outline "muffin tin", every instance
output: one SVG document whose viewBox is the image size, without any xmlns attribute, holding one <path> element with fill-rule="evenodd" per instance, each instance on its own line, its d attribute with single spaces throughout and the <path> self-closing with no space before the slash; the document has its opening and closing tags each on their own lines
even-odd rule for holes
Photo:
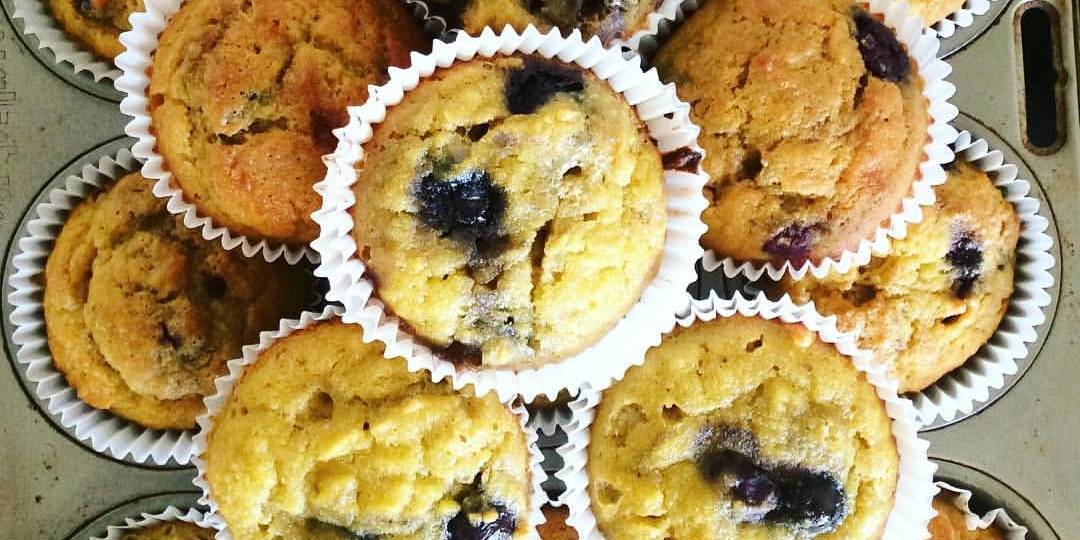
<svg viewBox="0 0 1080 540">
<path fill-rule="evenodd" d="M 933 424 L 922 435 L 932 443 L 930 454 L 940 466 L 938 476 L 1004 507 L 1033 531 L 1028 537 L 1041 540 L 1068 538 L 1068 531 L 1080 529 L 1080 456 L 1075 449 L 1080 442 L 1080 395 L 1073 389 L 1080 376 L 1071 331 L 1080 330 L 1080 302 L 1074 298 L 1080 274 L 1074 239 L 1080 237 L 1080 119 L 1078 115 L 1077 58 L 1080 0 L 991 0 L 989 12 L 943 41 L 942 53 L 952 65 L 957 94 L 950 100 L 963 112 L 954 125 L 988 141 L 1033 182 L 1033 193 L 1046 203 L 1043 215 L 1051 219 L 1057 284 L 1050 290 L 1053 301 L 1046 311 L 1047 318 L 1020 369 L 973 414 L 956 422 Z M 107 82 L 97 82 L 55 62 L 49 51 L 38 49 L 35 37 L 22 35 L 22 21 L 13 18 L 13 0 L 0 0 L 6 17 L 0 23 L 0 236 L 5 247 L 0 310 L 7 370 L 0 369 L 0 459 L 5 471 L 0 495 L 6 503 L 0 514 L 0 537 L 17 539 L 91 538 L 127 517 L 195 503 L 193 467 L 152 468 L 109 458 L 83 447 L 40 406 L 15 359 L 7 299 L 13 249 L 31 209 L 53 186 L 87 161 L 110 154 L 132 142 L 121 135 L 127 119 L 116 108 L 120 94 Z M 1060 54 L 1064 69 L 1064 146 L 1044 156 L 1029 149 L 1022 136 L 1023 100 L 1019 14 L 1032 6 L 1049 6 L 1059 12 Z M 710 291 L 731 292 L 743 284 L 717 281 L 718 276 L 710 276 L 689 290 L 699 298 Z M 549 455 L 544 467 L 553 471 L 559 464 L 558 456 Z M 557 444 L 558 434 L 541 439 L 546 448 Z M 549 491 L 558 491 L 558 481 L 547 482 Z"/>
</svg>

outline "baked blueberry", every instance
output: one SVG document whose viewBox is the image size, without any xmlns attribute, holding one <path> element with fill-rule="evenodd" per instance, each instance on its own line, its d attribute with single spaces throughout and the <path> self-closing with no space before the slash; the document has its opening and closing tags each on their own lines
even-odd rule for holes
<svg viewBox="0 0 1080 540">
<path fill-rule="evenodd" d="M 763 251 L 776 259 L 787 260 L 797 265 L 801 265 L 809 258 L 817 226 L 804 223 L 797 222 L 788 225 L 781 229 L 765 242 L 762 247 Z"/>
<path fill-rule="evenodd" d="M 462 509 L 448 522 L 445 540 L 510 540 L 517 525 L 517 518 L 505 505 L 491 501 L 486 498 L 482 488 L 482 477 L 478 474 L 473 481 L 457 498 Z M 495 519 L 488 521 L 483 521 L 485 517 L 490 518 L 493 514 Z"/>
<path fill-rule="evenodd" d="M 857 10 L 854 15 L 855 29 L 859 50 L 867 70 L 876 77 L 891 82 L 899 82 L 907 78 L 910 68 L 910 60 L 908 54 L 891 29 L 871 14 L 863 10 Z"/>
<path fill-rule="evenodd" d="M 972 291 L 976 282 L 981 276 L 984 257 L 982 247 L 971 231 L 964 229 L 954 230 L 954 235 L 950 248 L 945 257 L 953 269 L 953 280 L 952 291 L 955 296 L 962 299 L 967 297 Z"/>
<path fill-rule="evenodd" d="M 757 522 L 776 507 L 776 487 L 768 472 L 759 462 L 759 443 L 753 433 L 748 430 L 726 425 L 718 424 L 709 426 L 699 434 L 696 463 L 702 475 L 711 482 L 729 491 L 732 497 L 745 503 L 747 512 L 743 517 L 744 521 Z"/>
<path fill-rule="evenodd" d="M 831 474 L 798 467 L 779 467 L 772 471 L 771 479 L 775 482 L 777 491 L 777 507 L 764 516 L 766 521 L 779 524 L 811 534 L 817 534 L 833 531 L 839 524 L 845 515 L 845 490 Z"/>
<path fill-rule="evenodd" d="M 465 245 L 471 261 L 484 261 L 494 256 L 503 246 L 502 220 L 506 205 L 506 196 L 502 188 L 495 183 L 487 172 L 474 169 L 470 169 L 457 176 L 443 180 L 438 177 L 439 170 L 430 172 L 419 179 L 414 186 L 414 195 L 418 204 L 418 217 L 427 226 L 439 231 L 444 237 L 448 237 Z"/>
<path fill-rule="evenodd" d="M 539 59 L 531 56 L 525 59 L 522 67 L 511 71 L 507 80 L 504 91 L 508 108 L 512 114 L 531 114 L 548 102 L 554 95 L 561 92 L 576 93 L 584 90 L 584 79 L 580 71 L 554 61 Z"/>
<path fill-rule="evenodd" d="M 689 147 L 681 147 L 677 149 L 663 154 L 662 159 L 663 166 L 667 170 L 678 170 L 692 173 L 697 172 L 697 169 L 703 158 L 701 153 Z"/>
</svg>

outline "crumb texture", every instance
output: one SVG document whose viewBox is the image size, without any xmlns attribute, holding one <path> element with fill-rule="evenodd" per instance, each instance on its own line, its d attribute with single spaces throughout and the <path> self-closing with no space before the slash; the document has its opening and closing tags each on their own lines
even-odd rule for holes
<svg viewBox="0 0 1080 540">
<path fill-rule="evenodd" d="M 191 523 L 180 521 L 168 521 L 125 532 L 119 540 L 213 540 L 215 533 L 214 529 L 200 527 Z"/>
<path fill-rule="evenodd" d="M 319 229 L 309 216 L 321 202 L 311 186 L 326 175 L 321 156 L 333 151 L 337 142 L 331 130 L 347 123 L 347 105 L 361 105 L 367 100 L 367 86 L 387 81 L 387 67 L 408 65 L 410 50 L 424 51 L 430 44 L 399 0 L 193 0 L 185 2 L 164 30 L 154 58 L 148 95 L 152 124 L 160 152 L 188 202 L 232 232 L 281 243 L 304 244 L 316 238 Z"/>
<path fill-rule="evenodd" d="M 145 11 L 142 0 L 49 0 L 48 5 L 54 18 L 68 35 L 99 57 L 110 62 L 125 49 L 119 41 L 119 34 L 132 29 L 128 19 L 132 13 Z"/>
<path fill-rule="evenodd" d="M 409 373 L 403 359 L 384 359 L 381 344 L 363 342 L 360 327 L 325 321 L 277 341 L 249 366 L 221 411 L 215 415 L 205 457 L 210 492 L 236 540 L 334 540 L 338 539 L 441 540 L 450 538 L 523 539 L 531 526 L 527 521 L 531 487 L 526 439 L 517 418 L 491 393 L 482 398 L 454 391 L 448 383 L 431 383 L 428 372 Z"/>
<path fill-rule="evenodd" d="M 836 315 L 841 329 L 860 333 L 860 346 L 875 352 L 875 360 L 886 363 L 900 382 L 900 392 L 920 391 L 967 361 L 995 332 L 1006 311 L 1013 289 L 1019 222 L 1012 207 L 983 171 L 961 161 L 949 173 L 947 183 L 937 188 L 937 203 L 924 211 L 923 222 L 910 226 L 906 238 L 894 241 L 888 255 L 874 257 L 867 265 L 821 279 L 810 276 L 798 281 L 786 280 L 784 286 L 797 302 L 813 301 L 825 315 Z"/>
<path fill-rule="evenodd" d="M 742 261 L 802 263 L 837 256 L 868 238 L 894 213 L 911 190 L 927 139 L 929 116 L 917 67 L 889 28 L 849 0 L 809 0 L 792 9 L 789 3 L 776 0 L 732 0 L 706 3 L 686 20 L 657 52 L 654 62 L 664 81 L 678 84 L 680 97 L 692 105 L 692 119 L 703 129 L 699 141 L 707 153 L 703 168 L 712 176 L 704 194 L 712 203 L 702 216 L 709 228 L 701 243 L 721 255 Z"/>
<path fill-rule="evenodd" d="M 749 539 L 878 539 L 891 511 L 898 478 L 898 453 L 884 403 L 850 360 L 800 326 L 737 316 L 678 329 L 648 353 L 644 364 L 630 369 L 624 379 L 605 391 L 592 428 L 589 448 L 590 496 L 599 527 L 607 538 L 666 540 Z"/>
<path fill-rule="evenodd" d="M 191 429 L 203 409 L 202 397 L 214 391 L 213 379 L 224 372 L 227 360 L 240 356 L 242 345 L 256 341 L 258 331 L 272 329 L 281 317 L 297 315 L 314 292 L 312 277 L 299 268 L 246 258 L 238 251 L 228 252 L 183 225 L 181 218 L 167 214 L 164 201 L 152 196 L 152 183 L 136 173 L 120 178 L 113 186 L 78 205 L 63 226 L 47 262 L 44 298 L 46 326 L 53 360 L 83 401 L 96 408 L 106 409 L 149 428 Z"/>
<path fill-rule="evenodd" d="M 565 35 L 574 29 L 580 29 L 585 40 L 597 35 L 605 45 L 630 38 L 636 32 L 647 29 L 647 18 L 660 4 L 662 0 L 431 0 L 427 3 L 435 14 L 444 18 L 451 29 L 462 29 L 473 35 L 479 34 L 487 25 L 498 31 L 509 25 L 520 32 L 531 23 L 544 33 L 557 26 Z"/>
<path fill-rule="evenodd" d="M 629 105 L 603 82 L 574 66 L 532 57 L 505 57 L 460 63 L 425 80 L 389 112 L 365 147 L 365 158 L 358 166 L 353 213 L 358 251 L 377 283 L 377 295 L 413 332 L 449 358 L 493 366 L 536 364 L 560 359 L 593 344 L 627 312 L 655 274 L 665 237 L 666 214 L 662 164 L 658 151 Z"/>
</svg>

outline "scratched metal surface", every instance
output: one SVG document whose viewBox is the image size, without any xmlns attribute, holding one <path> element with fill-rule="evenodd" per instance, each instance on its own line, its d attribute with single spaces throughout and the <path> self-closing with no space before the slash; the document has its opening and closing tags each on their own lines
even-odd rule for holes
<svg viewBox="0 0 1080 540">
<path fill-rule="evenodd" d="M 1080 343 L 1080 300 L 1077 296 L 1078 262 L 1076 239 L 1080 237 L 1080 127 L 1078 120 L 1077 5 L 1075 0 L 1050 0 L 1060 15 L 1062 60 L 1068 76 L 1064 88 L 1067 140 L 1059 152 L 1041 157 L 1025 148 L 1020 137 L 1021 83 L 1015 16 L 1029 0 L 995 0 L 990 15 L 980 17 L 973 29 L 963 30 L 945 42 L 958 92 L 953 101 L 964 112 L 956 124 L 998 145 L 1041 189 L 1053 218 L 1060 285 L 1054 289 L 1053 318 L 1043 329 L 1029 368 L 980 413 L 956 423 L 928 431 L 925 435 L 932 443 L 931 454 L 941 465 L 941 476 L 974 489 L 987 500 L 1007 506 L 1033 529 L 1032 539 L 1073 539 L 1080 525 L 1080 410 L 1080 367 L 1075 350 Z M 194 502 L 191 467 L 158 468 L 132 465 L 101 456 L 86 449 L 44 413 L 23 383 L 10 343 L 9 305 L 2 303 L 5 366 L 0 367 L 0 539 L 86 539 L 126 516 Z M 122 130 L 126 118 L 117 111 L 118 94 L 111 87 L 74 75 L 63 66 L 53 66 L 49 54 L 26 44 L 34 39 L 22 36 L 11 19 L 11 0 L 0 0 L 5 14 L 0 23 L 0 245 L 4 250 L 3 285 L 6 296 L 12 241 L 21 226 L 25 212 L 49 185 L 86 161 L 125 145 Z M 721 284 L 710 281 L 692 289 L 696 293 Z M 552 468 L 559 462 L 554 455 L 546 464 Z"/>
</svg>

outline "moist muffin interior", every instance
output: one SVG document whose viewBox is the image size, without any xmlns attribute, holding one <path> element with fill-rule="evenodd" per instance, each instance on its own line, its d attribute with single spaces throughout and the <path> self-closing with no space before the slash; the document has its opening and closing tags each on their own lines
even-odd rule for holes
<svg viewBox="0 0 1080 540">
<path fill-rule="evenodd" d="M 48 4 L 53 16 L 67 34 L 79 42 L 97 56 L 110 62 L 125 49 L 119 41 L 119 34 L 131 29 L 129 18 L 131 14 L 144 11 L 143 0 L 49 0 Z"/>
<path fill-rule="evenodd" d="M 180 217 L 168 215 L 164 200 L 153 197 L 151 182 L 134 172 L 79 204 L 65 222 L 46 264 L 44 298 L 46 327 L 52 359 L 82 400 L 94 407 L 108 410 L 146 427 L 184 429 L 195 427 L 195 417 L 203 411 L 202 397 L 214 391 L 213 380 L 224 372 L 227 361 L 240 355 L 242 345 L 256 341 L 259 331 L 273 329 L 280 317 L 297 315 L 314 290 L 312 279 L 302 268 L 245 257 L 238 251 L 225 251 L 219 244 L 202 239 L 198 231 L 185 228 Z"/>
<path fill-rule="evenodd" d="M 586 39 L 597 35 L 605 45 L 620 39 L 628 39 L 636 32 L 647 28 L 647 16 L 661 4 L 663 0 L 429 0 L 425 3 L 432 9 L 433 14 L 443 18 L 451 29 L 463 29 L 474 36 L 488 26 L 498 31 L 508 24 L 520 32 L 531 23 L 543 32 L 557 26 L 565 35 L 574 29 L 581 29 Z"/>
<path fill-rule="evenodd" d="M 1006 312 L 1013 289 L 1019 222 L 1013 208 L 984 172 L 961 160 L 951 166 L 946 183 L 937 188 L 937 202 L 923 211 L 923 221 L 909 227 L 907 237 L 893 242 L 889 255 L 873 257 L 869 263 L 843 274 L 834 273 L 822 278 L 807 276 L 802 280 L 785 279 L 784 287 L 797 303 L 813 301 L 824 314 L 837 316 L 840 329 L 859 333 L 860 346 L 875 352 L 874 359 L 887 365 L 891 374 L 900 381 L 900 392 L 921 391 L 967 361 L 993 335 Z"/>
<path fill-rule="evenodd" d="M 678 84 L 680 97 L 691 104 L 693 121 L 703 129 L 698 141 L 706 150 L 704 169 L 712 176 L 704 194 L 712 203 L 702 216 L 709 228 L 701 243 L 721 256 L 742 261 L 792 263 L 798 266 L 853 250 L 896 212 L 917 176 L 929 125 L 928 107 L 916 65 L 890 28 L 849 0 L 806 0 L 797 7 L 778 0 L 729 0 L 703 3 L 659 49 L 653 61 L 664 81 Z"/>
<path fill-rule="evenodd" d="M 516 539 L 527 536 L 531 482 L 526 440 L 518 420 L 491 392 L 481 398 L 452 390 L 449 383 L 432 383 L 428 372 L 408 372 L 404 359 L 384 359 L 382 344 L 363 342 L 360 328 L 335 321 L 318 323 L 274 343 L 246 370 L 221 411 L 215 414 L 204 457 L 210 492 L 233 537 L 238 540 L 372 538 L 391 540 L 444 540 L 449 538 Z"/>
<path fill-rule="evenodd" d="M 326 175 L 321 156 L 333 151 L 337 141 L 330 131 L 347 123 L 347 105 L 361 105 L 367 100 L 367 86 L 387 81 L 387 67 L 408 65 L 410 51 L 423 51 L 431 45 L 399 0 L 192 0 L 185 2 L 163 31 L 154 59 L 148 93 L 149 110 L 159 151 L 188 203 L 234 233 L 285 244 L 306 244 L 318 236 L 318 228 L 310 217 L 321 201 L 311 186 Z"/>
<path fill-rule="evenodd" d="M 565 357 L 593 343 L 630 309 L 655 273 L 665 236 L 666 214 L 661 157 L 629 104 L 589 72 L 555 61 L 516 56 L 471 61 L 440 71 L 409 92 L 377 127 L 358 166 L 353 213 L 358 253 L 377 284 L 376 293 L 412 332 L 449 360 L 490 366 L 537 364 Z"/>
<path fill-rule="evenodd" d="M 875 390 L 844 356 L 800 326 L 737 316 L 708 322 L 699 321 L 666 337 L 660 346 L 650 350 L 643 365 L 631 368 L 624 379 L 605 391 L 592 426 L 588 451 L 589 493 L 600 531 L 608 538 L 690 540 L 731 539 L 879 538 L 891 511 L 898 478 L 898 453 L 886 409 Z"/>
</svg>

